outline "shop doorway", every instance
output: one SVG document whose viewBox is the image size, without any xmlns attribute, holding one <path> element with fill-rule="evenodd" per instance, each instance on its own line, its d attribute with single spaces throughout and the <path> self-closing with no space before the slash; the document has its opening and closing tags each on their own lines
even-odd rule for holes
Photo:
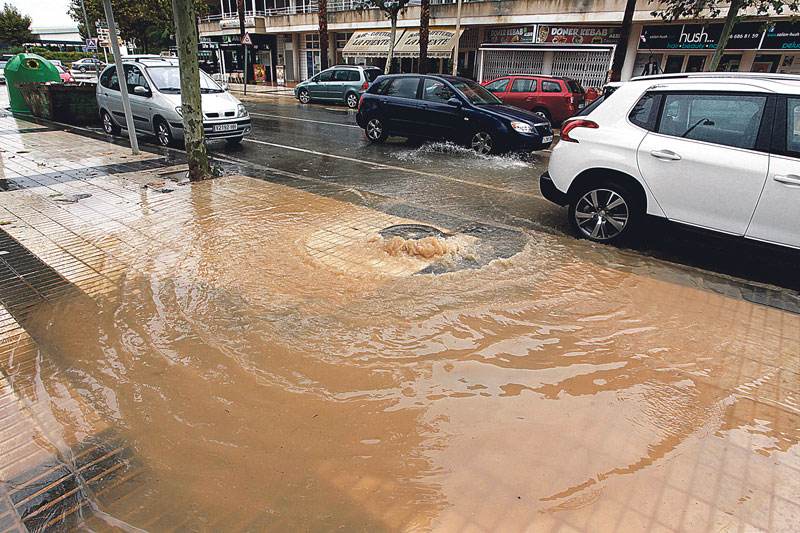
<svg viewBox="0 0 800 533">
<path fill-rule="evenodd" d="M 681 55 L 668 55 L 666 61 L 663 72 L 667 74 L 672 73 L 679 73 L 683 71 L 683 65 L 685 56 Z"/>
<path fill-rule="evenodd" d="M 779 67 L 782 55 L 778 54 L 757 54 L 754 60 L 751 71 L 753 72 L 766 73 L 775 73 Z"/>
<path fill-rule="evenodd" d="M 688 57 L 686 68 L 686 72 L 703 72 L 706 60 L 706 56 L 692 55 Z"/>
</svg>

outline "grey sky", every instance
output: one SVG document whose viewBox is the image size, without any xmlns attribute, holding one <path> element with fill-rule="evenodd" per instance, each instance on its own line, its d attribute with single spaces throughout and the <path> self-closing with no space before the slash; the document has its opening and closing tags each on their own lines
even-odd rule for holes
<svg viewBox="0 0 800 533">
<path fill-rule="evenodd" d="M 0 0 L 0 3 L 9 3 L 14 5 L 24 14 L 31 15 L 33 27 L 48 27 L 75 26 L 76 24 L 67 14 L 69 4 L 69 0 Z"/>
</svg>

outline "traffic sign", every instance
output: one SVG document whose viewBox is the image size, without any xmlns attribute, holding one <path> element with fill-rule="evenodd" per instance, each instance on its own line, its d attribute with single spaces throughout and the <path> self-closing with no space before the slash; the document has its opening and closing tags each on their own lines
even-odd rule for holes
<svg viewBox="0 0 800 533">
<path fill-rule="evenodd" d="M 253 45 L 253 42 L 249 32 L 246 32 L 243 37 L 241 41 L 242 45 Z"/>
<path fill-rule="evenodd" d="M 86 48 L 94 50 L 96 50 L 98 45 L 98 38 L 89 38 L 87 39 L 86 40 Z"/>
</svg>

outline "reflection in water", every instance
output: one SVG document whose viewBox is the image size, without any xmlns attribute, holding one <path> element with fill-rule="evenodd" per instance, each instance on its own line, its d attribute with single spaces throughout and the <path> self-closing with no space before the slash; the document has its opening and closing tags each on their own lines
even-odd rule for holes
<svg viewBox="0 0 800 533">
<path fill-rule="evenodd" d="M 305 245 L 310 234 L 341 223 L 354 207 L 272 185 L 268 202 L 256 194 L 229 194 L 230 181 L 193 185 L 187 212 L 164 217 L 155 205 L 143 207 L 142 228 L 161 220 L 162 237 L 137 254 L 138 267 L 105 299 L 71 298 L 40 314 L 31 330 L 105 419 L 124 435 L 152 475 L 149 488 L 121 506 L 148 506 L 167 499 L 198 529 L 328 528 L 405 530 L 418 528 L 515 530 L 558 523 L 589 531 L 658 523 L 675 531 L 747 524 L 770 529 L 761 512 L 775 493 L 794 501 L 782 472 L 798 462 L 797 360 L 799 317 L 647 277 L 648 267 L 613 251 L 552 237 L 537 237 L 518 255 L 472 271 L 394 277 L 362 269 L 357 276 L 312 259 Z M 638 273 L 628 273 L 604 266 L 610 257 Z"/>
</svg>

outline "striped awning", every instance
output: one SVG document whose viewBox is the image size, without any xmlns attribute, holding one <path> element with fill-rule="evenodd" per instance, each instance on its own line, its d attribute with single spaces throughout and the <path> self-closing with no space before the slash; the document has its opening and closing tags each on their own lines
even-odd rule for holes
<svg viewBox="0 0 800 533">
<path fill-rule="evenodd" d="M 344 57 L 360 57 L 387 58 L 391 39 L 391 30 L 368 30 L 366 31 L 356 31 L 347 42 L 342 52 Z M 404 34 L 404 30 L 398 29 L 396 35 L 395 47 Z"/>
<path fill-rule="evenodd" d="M 456 30 L 452 27 L 431 27 L 429 31 L 428 53 L 427 54 L 429 58 L 451 58 L 456 42 Z M 394 55 L 397 57 L 419 57 L 419 29 L 407 29 L 395 48 Z M 459 36 L 463 33 L 464 29 L 461 29 Z"/>
</svg>

